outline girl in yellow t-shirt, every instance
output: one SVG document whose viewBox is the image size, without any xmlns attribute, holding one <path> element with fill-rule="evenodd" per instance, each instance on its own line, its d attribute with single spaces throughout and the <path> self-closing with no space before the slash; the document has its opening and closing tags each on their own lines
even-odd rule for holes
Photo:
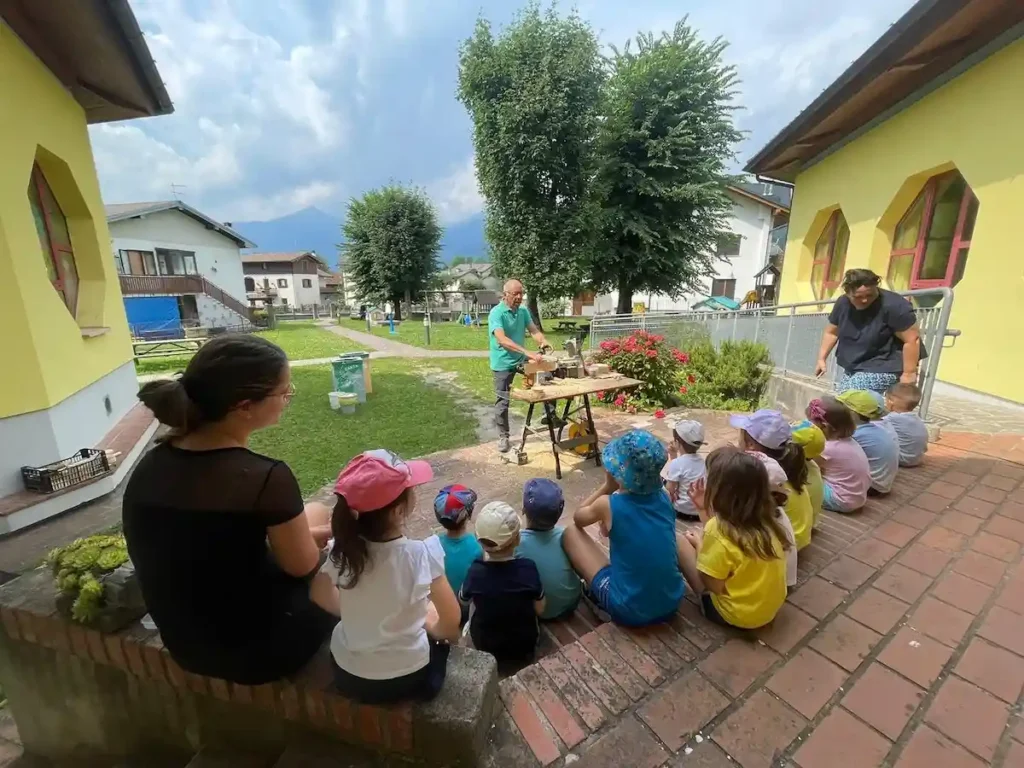
<svg viewBox="0 0 1024 768">
<path fill-rule="evenodd" d="M 697 569 L 702 577 L 702 604 L 705 616 L 710 620 L 743 629 L 758 628 L 771 622 L 784 602 L 787 594 L 785 554 L 789 547 L 786 534 L 776 515 L 776 503 L 771 492 L 767 470 L 761 460 L 731 445 L 714 450 L 708 457 L 706 481 L 697 481 L 691 488 L 691 498 L 705 523 L 703 533 L 689 530 L 680 543 L 680 550 L 691 548 L 696 552 Z"/>
</svg>

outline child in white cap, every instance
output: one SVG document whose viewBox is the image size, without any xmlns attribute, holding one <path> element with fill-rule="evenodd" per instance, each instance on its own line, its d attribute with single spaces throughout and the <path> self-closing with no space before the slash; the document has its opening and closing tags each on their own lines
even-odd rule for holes
<svg viewBox="0 0 1024 768">
<path fill-rule="evenodd" d="M 670 461 L 662 470 L 661 475 L 676 513 L 679 517 L 689 520 L 698 520 L 698 513 L 688 495 L 689 485 L 705 476 L 705 460 L 698 453 L 705 440 L 705 432 L 702 424 L 694 420 L 684 420 L 677 422 L 673 429 L 673 441 L 669 448 Z"/>
<path fill-rule="evenodd" d="M 532 661 L 539 636 L 538 618 L 545 610 L 545 595 L 538 570 L 533 560 L 515 557 L 515 551 L 520 542 L 520 520 L 516 511 L 505 502 L 489 502 L 478 514 L 475 525 L 477 538 L 484 551 L 484 559 L 475 561 L 470 567 L 461 589 L 460 598 L 474 606 L 470 621 L 470 635 L 476 649 L 492 654 L 502 665 L 521 665 Z"/>
</svg>

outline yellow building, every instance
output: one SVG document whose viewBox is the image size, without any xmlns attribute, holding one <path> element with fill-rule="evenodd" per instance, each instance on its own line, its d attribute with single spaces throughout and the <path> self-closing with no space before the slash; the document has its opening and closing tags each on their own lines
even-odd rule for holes
<svg viewBox="0 0 1024 768">
<path fill-rule="evenodd" d="M 62 3 L 58 14 L 49 3 L 0 3 L 0 272 L 0 360 L 5 368 L 0 378 L 0 500 L 22 489 L 20 466 L 46 464 L 96 445 L 136 403 L 137 386 L 130 339 L 87 129 L 88 124 L 170 113 L 172 106 L 126 0 Z"/>
<path fill-rule="evenodd" d="M 780 303 L 834 299 L 844 270 L 864 266 L 885 277 L 885 287 L 898 290 L 950 287 L 954 292 L 950 326 L 963 332 L 954 347 L 942 351 L 939 379 L 964 388 L 1024 404 L 1024 257 L 1024 28 L 1024 2 L 920 0 L 746 166 L 750 173 L 796 185 L 781 285 Z"/>
</svg>

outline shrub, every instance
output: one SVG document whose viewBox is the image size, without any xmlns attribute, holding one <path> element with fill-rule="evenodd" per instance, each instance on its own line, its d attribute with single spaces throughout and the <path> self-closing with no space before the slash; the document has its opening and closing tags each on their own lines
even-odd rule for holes
<svg viewBox="0 0 1024 768">
<path fill-rule="evenodd" d="M 565 298 L 546 301 L 540 303 L 540 311 L 542 319 L 548 319 L 562 317 L 566 312 L 567 302 Z"/>
<path fill-rule="evenodd" d="M 679 378 L 679 404 L 687 407 L 720 410 L 752 410 L 758 407 L 766 389 L 772 370 L 770 357 L 767 349 L 763 344 L 747 341 L 736 342 L 724 341 L 718 350 L 709 342 L 698 343 L 690 349 L 688 370 Z"/>
<path fill-rule="evenodd" d="M 687 361 L 687 354 L 665 343 L 663 336 L 637 331 L 627 337 L 602 341 L 596 360 L 610 365 L 613 370 L 625 376 L 645 382 L 631 393 L 599 393 L 599 399 L 633 412 L 637 409 L 674 404 L 679 378 Z"/>
<path fill-rule="evenodd" d="M 104 587 L 100 580 L 102 576 L 111 572 L 129 560 L 124 535 L 97 535 L 73 541 L 66 546 L 52 550 L 45 559 L 54 574 L 56 585 L 62 594 L 75 597 L 72 607 L 72 618 L 81 623 L 88 623 L 95 619 L 103 605 Z"/>
</svg>

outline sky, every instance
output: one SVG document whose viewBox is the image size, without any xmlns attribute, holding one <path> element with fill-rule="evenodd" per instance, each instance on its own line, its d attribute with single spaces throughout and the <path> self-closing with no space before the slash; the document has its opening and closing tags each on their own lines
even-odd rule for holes
<svg viewBox="0 0 1024 768">
<path fill-rule="evenodd" d="M 176 196 L 221 221 L 269 220 L 312 205 L 340 217 L 349 198 L 391 181 L 423 187 L 433 199 L 443 224 L 461 223 L 483 207 L 474 176 L 471 122 L 456 96 L 458 50 L 481 14 L 499 28 L 511 19 L 521 0 L 130 0 L 176 110 L 172 115 L 90 127 L 104 198 L 107 203 L 164 200 Z M 639 31 L 668 31 L 684 14 L 705 39 L 721 36 L 729 42 L 726 59 L 737 67 L 741 83 L 736 121 L 746 138 L 736 147 L 736 169 L 779 131 L 914 3 L 910 0 L 580 0 L 574 5 L 606 44 L 621 45 Z"/>
</svg>

